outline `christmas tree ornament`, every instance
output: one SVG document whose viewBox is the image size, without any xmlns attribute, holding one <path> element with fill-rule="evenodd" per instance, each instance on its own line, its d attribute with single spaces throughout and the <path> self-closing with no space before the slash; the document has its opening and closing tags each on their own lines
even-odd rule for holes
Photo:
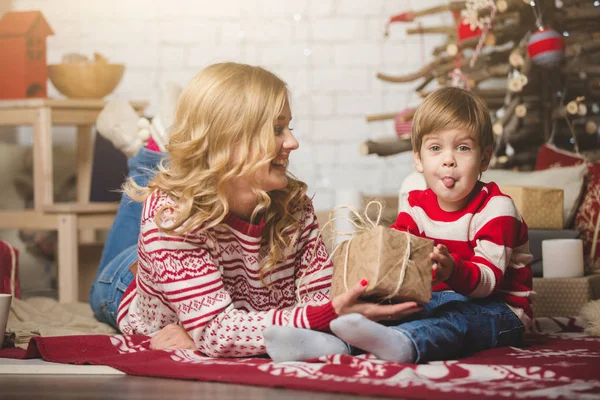
<svg viewBox="0 0 600 400">
<path fill-rule="evenodd" d="M 541 28 L 532 34 L 528 42 L 527 51 L 531 60 L 537 65 L 547 68 L 557 66 L 564 57 L 564 41 L 561 35 L 553 29 L 547 28 Z"/>
<path fill-rule="evenodd" d="M 527 114 L 527 106 L 523 104 L 519 104 L 515 109 L 515 115 L 520 118 L 522 118 L 526 116 Z"/>
<path fill-rule="evenodd" d="M 458 36 L 461 41 L 465 39 L 460 37 L 471 33 L 471 37 L 478 35 L 480 38 L 476 46 L 470 61 L 470 67 L 473 68 L 490 32 L 492 29 L 492 23 L 497 12 L 497 8 L 493 0 L 466 0 L 465 5 L 465 10 L 461 11 L 462 19 L 458 26 Z M 469 30 L 465 29 L 465 25 L 469 27 Z"/>
<path fill-rule="evenodd" d="M 478 29 L 482 31 L 491 24 L 497 9 L 493 0 L 466 0 L 465 5 L 465 9 L 461 11 L 462 18 L 459 25 L 468 25 L 471 31 Z M 488 9 L 492 11 L 488 14 L 482 14 L 482 11 Z"/>
<path fill-rule="evenodd" d="M 516 49 L 511 52 L 509 56 L 509 62 L 512 67 L 518 68 L 523 66 L 524 64 L 524 58 L 519 49 Z"/>
<path fill-rule="evenodd" d="M 471 24 L 467 18 L 462 18 L 458 25 L 457 29 L 457 33 L 459 40 L 463 41 L 472 37 L 480 36 L 482 34 L 482 30 L 475 24 Z"/>
<path fill-rule="evenodd" d="M 508 88 L 510 92 L 517 93 L 522 91 L 524 86 L 521 81 L 518 77 L 514 77 L 509 79 L 508 84 Z"/>
<path fill-rule="evenodd" d="M 505 109 L 504 108 L 501 108 L 497 109 L 495 114 L 497 119 L 502 119 L 505 113 Z"/>
<path fill-rule="evenodd" d="M 518 79 L 519 79 L 522 86 L 524 86 L 528 84 L 528 78 L 527 76 L 523 74 L 519 74 Z"/>
<path fill-rule="evenodd" d="M 406 137 L 412 135 L 412 118 L 416 110 L 415 108 L 406 108 L 398 113 L 394 118 L 395 124 L 395 130 L 398 137 Z"/>
<path fill-rule="evenodd" d="M 416 16 L 414 11 L 407 11 L 390 17 L 385 26 L 384 36 L 389 36 L 390 26 L 392 23 L 401 22 L 410 22 L 414 21 L 415 17 Z"/>
<path fill-rule="evenodd" d="M 451 79 L 451 86 L 461 88 L 467 90 L 471 90 L 472 86 L 471 82 L 466 74 L 457 66 L 455 69 L 448 74 Z"/>
<path fill-rule="evenodd" d="M 506 0 L 497 0 L 496 2 L 496 6 L 499 12 L 502 13 L 506 12 L 508 10 L 509 6 Z"/>
<path fill-rule="evenodd" d="M 446 51 L 449 56 L 455 56 L 458 54 L 459 48 L 456 44 L 452 43 L 446 46 Z"/>
<path fill-rule="evenodd" d="M 584 129 L 587 134 L 590 135 L 597 134 L 598 132 L 598 125 L 595 121 L 591 120 L 587 120 L 589 121 L 586 121 Z"/>
<path fill-rule="evenodd" d="M 509 144 L 507 144 L 505 149 L 505 153 L 508 157 L 512 157 L 515 153 L 515 149 Z"/>
</svg>

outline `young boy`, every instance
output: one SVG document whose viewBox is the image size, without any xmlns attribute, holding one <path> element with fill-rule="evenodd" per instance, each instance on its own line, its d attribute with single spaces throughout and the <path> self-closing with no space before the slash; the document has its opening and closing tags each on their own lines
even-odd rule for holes
<svg viewBox="0 0 600 400">
<path fill-rule="evenodd" d="M 529 264 L 532 258 L 529 252 L 527 227 L 510 197 L 502 194 L 495 183 L 483 183 L 478 179 L 488 167 L 492 152 L 493 136 L 489 111 L 481 99 L 466 90 L 448 87 L 440 89 L 429 95 L 417 110 L 413 120 L 412 143 L 415 167 L 426 178 L 428 190 L 410 192 L 392 228 L 434 240 L 434 251 L 430 256 L 434 263 L 435 276 L 432 300 L 424 306 L 424 310 L 399 324 L 385 326 L 357 314 L 340 316 L 329 324 L 332 332 L 349 345 L 359 348 L 384 360 L 412 363 L 451 359 L 494 347 L 519 345 L 531 318 L 532 276 Z M 303 354 L 299 349 L 283 351 L 289 345 L 297 346 L 301 333 L 278 330 L 264 332 L 268 353 L 278 361 L 322 355 L 313 350 Z M 333 339 L 320 341 L 314 336 L 310 344 L 317 343 L 320 351 L 333 350 Z"/>
</svg>

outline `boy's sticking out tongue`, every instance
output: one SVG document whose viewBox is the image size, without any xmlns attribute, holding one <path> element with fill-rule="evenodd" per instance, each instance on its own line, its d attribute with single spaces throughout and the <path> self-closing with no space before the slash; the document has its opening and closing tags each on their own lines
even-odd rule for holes
<svg viewBox="0 0 600 400">
<path fill-rule="evenodd" d="M 455 179 L 451 177 L 444 177 L 442 180 L 444 184 L 447 188 L 451 188 L 453 187 L 455 183 Z"/>
</svg>

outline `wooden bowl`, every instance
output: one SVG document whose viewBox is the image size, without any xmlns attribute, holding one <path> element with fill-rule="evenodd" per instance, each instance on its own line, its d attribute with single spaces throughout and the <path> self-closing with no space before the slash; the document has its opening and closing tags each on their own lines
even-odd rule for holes
<svg viewBox="0 0 600 400">
<path fill-rule="evenodd" d="M 102 98 L 113 92 L 120 82 L 123 76 L 124 70 L 124 64 L 93 63 L 69 63 L 48 65 L 48 75 L 51 82 L 58 91 L 67 97 L 72 98 L 88 98 L 97 99 Z"/>
</svg>

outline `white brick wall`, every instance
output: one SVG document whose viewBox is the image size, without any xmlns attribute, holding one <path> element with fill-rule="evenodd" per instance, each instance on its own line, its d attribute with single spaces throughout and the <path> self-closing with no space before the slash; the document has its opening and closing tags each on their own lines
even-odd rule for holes
<svg viewBox="0 0 600 400">
<path fill-rule="evenodd" d="M 213 62 L 229 60 L 261 65 L 279 74 L 291 86 L 293 122 L 301 147 L 292 157 L 291 170 L 307 183 L 318 210 L 334 206 L 336 190 L 353 188 L 371 194 L 396 193 L 401 181 L 412 168 L 412 155 L 403 154 L 383 159 L 375 156 L 361 157 L 357 149 L 365 139 L 394 136 L 393 121 L 366 124 L 365 114 L 399 111 L 420 101 L 411 91 L 417 84 L 389 84 L 376 80 L 376 72 L 395 74 L 408 73 L 420 67 L 423 59 L 429 60 L 431 47 L 442 42 L 442 37 L 407 36 L 399 24 L 392 25 L 389 38 L 383 36 L 386 19 L 394 13 L 438 5 L 438 0 L 178 0 L 12 0 L 13 10 L 42 10 L 57 35 L 48 38 L 48 62 L 57 63 L 66 52 L 101 53 L 128 66 L 123 80 L 112 97 L 150 100 L 149 115 L 155 111 L 161 84 L 168 79 L 184 84 L 203 67 Z M 428 25 L 439 25 L 450 22 L 449 15 L 426 19 Z M 50 96 L 60 96 L 50 84 Z"/>
</svg>

